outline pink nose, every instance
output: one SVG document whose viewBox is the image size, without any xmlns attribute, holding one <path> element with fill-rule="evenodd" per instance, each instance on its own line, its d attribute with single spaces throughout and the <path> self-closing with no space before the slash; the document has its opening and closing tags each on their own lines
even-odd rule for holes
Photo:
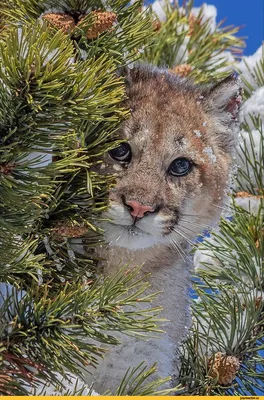
<svg viewBox="0 0 264 400">
<path fill-rule="evenodd" d="M 156 211 L 150 206 L 147 206 L 143 205 L 137 201 L 135 200 L 131 200 L 133 201 L 126 201 L 126 204 L 132 208 L 130 212 L 130 214 L 134 217 L 140 218 L 144 217 L 144 214 L 148 212 L 152 212 Z"/>
</svg>

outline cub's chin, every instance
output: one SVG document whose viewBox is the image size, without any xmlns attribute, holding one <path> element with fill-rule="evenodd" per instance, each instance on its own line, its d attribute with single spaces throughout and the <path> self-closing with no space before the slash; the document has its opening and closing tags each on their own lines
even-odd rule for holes
<svg viewBox="0 0 264 400">
<path fill-rule="evenodd" d="M 160 236 L 156 236 L 145 231 L 133 225 L 120 225 L 110 222 L 104 222 L 102 225 L 106 242 L 108 242 L 110 246 L 115 246 L 125 248 L 133 251 L 146 249 L 160 244 L 168 244 L 168 240 L 164 237 Z"/>
</svg>

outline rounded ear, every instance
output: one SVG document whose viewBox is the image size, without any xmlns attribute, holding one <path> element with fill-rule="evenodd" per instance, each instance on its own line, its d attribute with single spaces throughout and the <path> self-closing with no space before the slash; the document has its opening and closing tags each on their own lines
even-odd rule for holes
<svg viewBox="0 0 264 400">
<path fill-rule="evenodd" d="M 242 102 L 242 89 L 239 81 L 236 75 L 232 74 L 219 83 L 212 87 L 203 94 L 204 98 L 204 104 L 207 112 L 211 113 L 222 118 L 228 118 L 225 114 L 229 114 L 230 121 L 237 119 L 239 110 Z"/>
<path fill-rule="evenodd" d="M 204 106 L 206 112 L 211 115 L 212 118 L 215 122 L 215 131 L 214 133 L 217 139 L 219 145 L 222 150 L 230 153 L 234 152 L 234 148 L 237 141 L 237 135 L 239 130 L 238 115 L 242 102 L 242 89 L 240 85 L 240 82 L 236 75 L 232 74 L 216 85 L 204 91 L 200 97 Z"/>
</svg>

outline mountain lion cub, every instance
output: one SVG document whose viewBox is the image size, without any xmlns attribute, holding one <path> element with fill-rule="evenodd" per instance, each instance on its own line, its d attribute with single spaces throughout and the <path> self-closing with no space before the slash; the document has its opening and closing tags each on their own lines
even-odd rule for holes
<svg viewBox="0 0 264 400">
<path fill-rule="evenodd" d="M 138 366 L 144 359 L 150 367 L 157 360 L 159 377 L 171 376 L 174 384 L 177 373 L 176 349 L 186 335 L 190 322 L 188 298 L 188 289 L 190 282 L 188 267 L 184 255 L 185 243 L 193 239 L 206 227 L 219 217 L 229 174 L 237 127 L 237 115 L 241 99 L 238 83 L 232 76 L 213 87 L 205 87 L 197 86 L 163 70 L 149 67 L 134 67 L 126 73 L 127 100 L 124 105 L 131 110 L 130 118 L 123 123 L 120 129 L 121 144 L 107 154 L 101 168 L 103 173 L 115 174 L 117 183 L 109 195 L 109 208 L 104 216 L 107 221 L 103 223 L 105 239 L 109 244 L 99 254 L 107 260 L 104 265 L 105 276 L 115 274 L 119 265 L 129 263 L 130 267 L 144 264 L 141 273 L 151 273 L 148 279 L 151 285 L 150 292 L 161 292 L 152 306 L 162 306 L 161 318 L 168 320 L 161 325 L 164 331 L 159 338 L 150 338 L 146 341 L 120 335 L 121 345 L 111 349 L 97 371 L 93 371 L 94 389 L 100 393 L 117 387 L 129 366 Z"/>
</svg>

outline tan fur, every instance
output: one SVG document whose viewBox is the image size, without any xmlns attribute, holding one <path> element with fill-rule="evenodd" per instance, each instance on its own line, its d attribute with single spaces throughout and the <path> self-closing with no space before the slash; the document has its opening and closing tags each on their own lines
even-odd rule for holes
<svg viewBox="0 0 264 400">
<path fill-rule="evenodd" d="M 133 157 L 129 165 L 125 165 L 118 173 L 114 168 L 117 163 L 108 154 L 105 161 L 108 166 L 107 172 L 116 174 L 117 184 L 110 194 L 110 202 L 116 202 L 122 204 L 121 195 L 130 200 L 136 200 L 146 205 L 161 207 L 160 213 L 165 216 L 173 218 L 175 210 L 184 211 L 187 200 L 194 215 L 203 204 L 201 211 L 204 216 L 204 223 L 210 222 L 219 213 L 215 206 L 221 203 L 223 196 L 223 190 L 226 186 L 231 158 L 230 154 L 223 151 L 217 144 L 214 123 L 214 115 L 207 113 L 203 104 L 199 100 L 199 92 L 189 92 L 180 87 L 177 91 L 170 86 L 163 75 L 145 82 L 140 82 L 134 87 L 127 104 L 132 110 L 131 118 L 123 124 L 120 130 L 120 138 L 126 140 L 131 145 Z M 167 171 L 172 161 L 179 157 L 186 157 L 192 159 L 196 166 L 190 174 L 181 178 L 168 176 Z M 211 148 L 216 159 L 215 164 L 206 152 L 206 148 Z M 194 131 L 199 131 L 201 136 L 197 137 Z"/>
<path fill-rule="evenodd" d="M 140 68 L 136 68 L 127 74 L 127 92 L 128 98 L 124 105 L 131 109 L 131 117 L 122 124 L 119 133 L 120 139 L 128 142 L 132 151 L 132 157 L 130 163 L 114 161 L 109 154 L 105 156 L 103 173 L 116 174 L 116 185 L 109 194 L 109 209 L 103 216 L 110 222 L 104 222 L 105 236 L 110 245 L 100 249 L 99 255 L 104 258 L 104 271 L 107 276 L 115 273 L 119 265 L 127 264 L 131 267 L 143 264 L 141 275 L 151 272 L 150 280 L 151 286 L 150 292 L 163 291 L 153 305 L 165 307 L 160 317 L 168 318 L 168 322 L 164 324 L 165 333 L 158 342 L 153 339 L 146 343 L 131 338 L 127 339 L 121 338 L 123 345 L 110 353 L 95 375 L 95 389 L 101 391 L 113 388 L 119 383 L 125 370 L 130 365 L 136 366 L 145 358 L 149 365 L 158 360 L 160 376 L 177 375 L 175 364 L 177 347 L 186 334 L 186 329 L 189 325 L 187 290 L 189 283 L 187 263 L 181 259 L 185 239 L 192 239 L 203 230 L 204 224 L 210 224 L 219 216 L 230 169 L 233 138 L 233 115 L 228 107 L 230 99 L 235 96 L 237 88 L 231 80 L 227 80 L 220 88 L 199 88 L 168 74 L 164 71 Z M 188 175 L 181 177 L 171 176 L 168 172 L 171 162 L 180 157 L 192 160 L 194 166 Z M 133 220 L 125 203 L 134 200 L 158 210 L 145 216 L 133 224 Z M 221 104 L 216 101 L 217 97 L 221 98 Z"/>
</svg>

